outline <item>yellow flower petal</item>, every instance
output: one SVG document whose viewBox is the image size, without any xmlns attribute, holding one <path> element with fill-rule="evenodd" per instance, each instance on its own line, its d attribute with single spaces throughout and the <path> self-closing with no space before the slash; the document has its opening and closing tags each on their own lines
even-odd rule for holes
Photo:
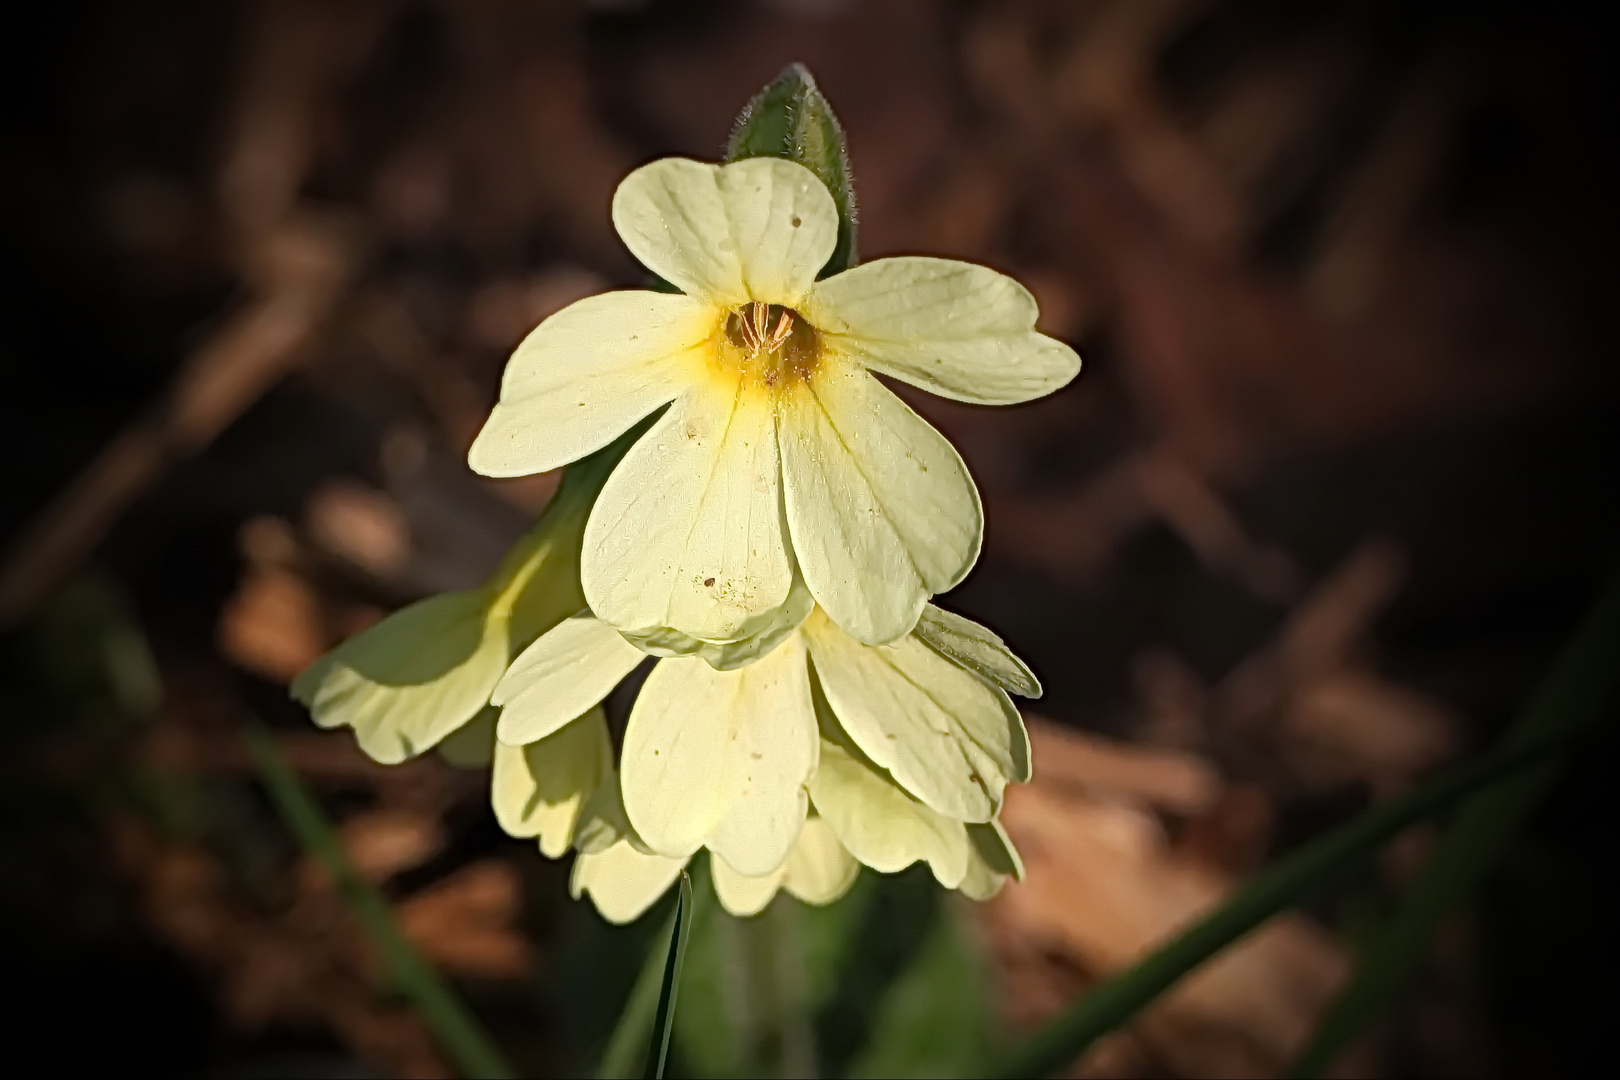
<svg viewBox="0 0 1620 1080">
<path fill-rule="evenodd" d="M 992 872 L 1023 881 L 1025 871 L 1021 856 L 1001 822 L 999 818 L 988 823 L 969 825 L 968 831 L 977 858 L 983 861 Z"/>
<path fill-rule="evenodd" d="M 734 387 L 724 395 L 700 387 L 681 399 L 635 444 L 606 483 L 587 524 L 581 568 L 585 596 L 593 611 L 606 622 L 633 632 L 666 626 L 707 641 L 728 641 L 749 635 L 754 621 L 768 619 L 787 601 L 794 577 L 782 522 L 774 414 L 767 395 L 737 393 Z"/>
<path fill-rule="evenodd" d="M 973 847 L 967 872 L 959 886 L 960 891 L 971 899 L 982 901 L 990 899 L 997 894 L 1009 876 L 1022 881 L 1023 867 L 1021 859 L 999 820 L 985 824 L 968 825 L 968 833 Z"/>
<path fill-rule="evenodd" d="M 815 769 L 819 752 L 819 740 L 803 644 L 795 637 L 764 659 L 738 672 L 716 675 L 740 677 L 756 672 L 741 696 L 739 722 L 729 748 L 733 800 L 706 843 L 741 873 L 758 875 L 776 868 L 787 858 L 804 825 L 809 805 L 806 785 Z"/>
<path fill-rule="evenodd" d="M 806 903 L 824 905 L 835 901 L 847 892 L 858 876 L 860 864 L 843 846 L 827 823 L 817 817 L 809 817 L 785 863 L 768 874 L 752 877 L 740 874 L 718 855 L 711 855 L 711 865 L 714 887 L 723 907 L 734 916 L 752 916 L 765 908 L 780 888 Z"/>
<path fill-rule="evenodd" d="M 920 860 L 928 862 L 936 878 L 947 888 L 955 888 L 967 870 L 971 850 L 962 822 L 953 820 L 922 804 L 838 743 L 823 740 L 819 766 L 809 788 L 819 818 L 856 860 L 881 872 L 894 873 Z"/>
<path fill-rule="evenodd" d="M 571 472 L 538 524 L 510 550 L 484 588 L 441 595 L 407 606 L 318 659 L 292 682 L 291 694 L 308 708 L 321 727 L 352 726 L 363 750 L 378 761 L 392 764 L 429 749 L 473 719 L 485 707 L 512 654 L 584 602 L 578 586 L 578 551 L 587 511 L 604 473 L 598 460 Z M 459 742 L 452 754 L 467 749 Z"/>
<path fill-rule="evenodd" d="M 651 849 L 672 857 L 686 856 L 706 843 L 745 875 L 759 876 L 777 868 L 785 859 L 803 824 L 808 802 L 803 786 L 816 765 L 818 738 L 802 644 L 794 637 L 757 663 L 732 672 L 718 672 L 696 657 L 660 660 L 645 683 L 631 712 L 620 766 L 624 804 L 635 831 Z"/>
<path fill-rule="evenodd" d="M 669 157 L 632 171 L 615 192 L 612 211 L 614 225 L 627 246 L 645 266 L 694 297 L 727 309 L 751 300 L 794 306 L 831 255 L 836 242 L 837 210 L 826 187 L 804 166 L 774 158 L 758 158 L 722 166 Z"/>
<path fill-rule="evenodd" d="M 966 873 L 957 887 L 962 894 L 970 899 L 981 902 L 990 900 L 998 894 L 1005 882 L 1006 876 L 992 872 L 983 861 L 972 860 Z"/>
<path fill-rule="evenodd" d="M 770 652 L 795 631 L 814 608 L 814 600 L 801 578 L 796 577 L 787 601 L 783 606 L 751 621 L 748 626 L 752 636 L 724 643 L 704 641 L 664 626 L 641 632 L 620 631 L 621 635 L 643 651 L 656 656 L 699 656 L 717 670 L 726 671 L 745 666 Z"/>
<path fill-rule="evenodd" d="M 576 460 L 604 446 L 655 409 L 677 397 L 701 362 L 688 354 L 714 336 L 718 315 L 713 309 L 688 297 L 648 292 L 612 292 L 580 300 L 546 319 L 520 344 L 504 371 L 500 400 L 469 450 L 468 465 L 482 475 L 505 477 L 546 471 Z"/>
<path fill-rule="evenodd" d="M 1039 698 L 1042 692 L 1038 681 L 1030 670 L 1005 644 L 998 636 L 979 624 L 929 604 L 912 633 L 936 652 L 1007 691 L 1028 698 Z"/>
<path fill-rule="evenodd" d="M 570 893 L 576 900 L 588 892 L 599 913 L 609 922 L 620 924 L 631 922 L 647 910 L 673 884 L 688 861 L 687 857 L 671 858 L 639 852 L 628 843 L 621 841 L 601 853 L 577 855 L 570 878 Z"/>
<path fill-rule="evenodd" d="M 610 769 L 584 806 L 575 830 L 574 845 L 579 852 L 590 854 L 598 853 L 623 840 L 640 851 L 651 853 L 635 834 L 624 808 L 620 782 L 616 771 Z"/>
<path fill-rule="evenodd" d="M 573 842 L 576 827 L 585 804 L 612 769 L 612 746 L 602 709 L 595 708 L 544 739 L 519 747 L 496 744 L 490 799 L 499 824 L 510 836 L 538 838 L 542 853 L 551 858 L 560 858 Z"/>
<path fill-rule="evenodd" d="M 889 772 L 896 782 L 933 808 L 959 821 L 988 822 L 999 808 L 1006 783 L 1028 779 L 1028 741 L 1021 719 L 1005 692 L 962 669 L 911 636 L 885 647 L 862 646 L 824 618 L 810 617 L 804 628 L 820 685 L 842 729 L 873 763 Z"/>
<path fill-rule="evenodd" d="M 836 834 L 822 818 L 813 816 L 808 819 L 784 867 L 783 887 L 791 894 L 806 903 L 821 905 L 832 903 L 847 893 L 859 874 L 860 864 L 839 841 Z"/>
<path fill-rule="evenodd" d="M 959 582 L 977 558 L 982 535 L 982 511 L 974 484 L 954 447 L 870 375 L 858 369 L 835 365 L 821 369 L 813 379 L 785 389 L 780 400 L 780 432 L 786 509 L 795 555 L 811 592 L 832 619 L 862 642 L 881 645 L 912 630 L 929 595 L 947 590 Z"/>
<path fill-rule="evenodd" d="M 515 659 L 492 693 L 492 703 L 503 707 L 496 733 L 502 742 L 522 746 L 550 735 L 599 702 L 646 657 L 610 627 L 586 612 L 566 619 L 536 640 Z"/>
<path fill-rule="evenodd" d="M 730 866 L 724 859 L 711 853 L 710 867 L 712 880 L 717 896 L 725 910 L 734 916 L 747 917 L 762 911 L 774 897 L 781 886 L 786 875 L 785 865 L 763 876 L 753 877 L 741 874 Z"/>
<path fill-rule="evenodd" d="M 739 680 L 746 678 L 751 667 L 739 673 L 717 673 L 695 658 L 674 658 L 659 661 L 648 676 L 632 708 L 621 758 L 620 786 L 629 820 L 653 850 L 685 858 L 701 847 L 729 805 L 727 747 L 735 721 Z"/>
<path fill-rule="evenodd" d="M 309 708 L 317 724 L 325 728 L 352 726 L 361 749 L 379 763 L 394 764 L 427 750 L 472 718 L 486 704 L 508 661 L 507 620 L 489 617 L 490 595 L 480 589 L 440 595 L 409 605 L 326 654 L 293 680 L 290 694 Z"/>
<path fill-rule="evenodd" d="M 1066 344 L 1033 331 L 1038 313 L 1035 299 L 1012 278 L 978 265 L 937 258 L 907 257 L 875 260 L 818 282 L 804 301 L 803 312 L 840 349 L 864 365 L 948 398 L 983 404 L 1010 404 L 1047 395 L 1070 382 L 1080 371 L 1080 358 Z"/>
</svg>

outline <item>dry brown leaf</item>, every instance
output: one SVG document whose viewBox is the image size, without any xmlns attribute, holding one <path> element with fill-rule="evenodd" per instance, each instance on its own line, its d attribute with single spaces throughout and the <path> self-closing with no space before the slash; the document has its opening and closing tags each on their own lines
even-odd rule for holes
<svg viewBox="0 0 1620 1080">
<path fill-rule="evenodd" d="M 304 579 L 289 569 L 273 566 L 250 568 L 221 613 L 217 637 L 221 653 L 244 668 L 274 681 L 286 682 L 319 657 L 329 644 L 323 625 L 319 599 Z"/>
<path fill-rule="evenodd" d="M 228 963 L 221 967 L 225 1004 L 234 1023 L 245 1030 L 262 1029 L 278 1021 L 310 1021 L 322 1016 L 323 1004 L 316 994 L 330 961 L 307 940 L 274 927 L 245 928 Z"/>
<path fill-rule="evenodd" d="M 1052 723 L 1036 716 L 1026 716 L 1034 759 L 1039 762 L 1038 783 L 1047 788 L 1110 799 L 1184 815 L 1195 815 L 1215 804 L 1223 784 L 1215 770 L 1206 760 L 1188 753 L 1122 743 Z"/>
<path fill-rule="evenodd" d="M 1457 750 L 1457 720 L 1431 700 L 1359 666 L 1331 672 L 1299 689 L 1284 714 L 1279 735 L 1291 766 L 1309 784 L 1325 788 L 1356 781 L 1368 783 L 1376 793 L 1390 793 L 1409 785 L 1413 779 L 1452 757 Z"/>
<path fill-rule="evenodd" d="M 356 870 L 369 881 L 380 882 L 403 870 L 419 865 L 443 849 L 445 838 L 444 828 L 437 818 L 424 813 L 401 809 L 380 809 L 356 815 L 343 822 L 339 833 Z"/>
<path fill-rule="evenodd" d="M 385 579 L 402 572 L 410 558 L 411 548 L 410 530 L 403 511 L 387 494 L 352 480 L 338 479 L 326 482 L 311 495 L 305 511 L 306 526 L 311 538 L 318 546 L 376 577 Z"/>
<path fill-rule="evenodd" d="M 431 958 L 457 973 L 487 978 L 519 978 L 530 970 L 533 959 L 531 945 L 513 926 L 520 910 L 521 888 L 517 874 L 509 864 L 494 859 L 476 862 L 400 903 L 398 913 L 405 934 Z"/>
<path fill-rule="evenodd" d="M 1143 650 L 1133 661 L 1132 672 L 1143 714 L 1139 729 L 1140 738 L 1148 744 L 1183 750 L 1206 750 L 1210 741 L 1209 720 L 1209 689 L 1200 675 L 1175 653 L 1160 647 Z"/>
<path fill-rule="evenodd" d="M 396 1076 L 404 1080 L 448 1080 L 456 1075 L 439 1055 L 432 1038 L 412 1008 L 407 1006 L 387 1007 L 377 1005 L 363 988 L 347 984 L 323 988 L 324 1013 L 343 1040 L 362 1058 L 381 1065 L 385 1076 Z"/>
<path fill-rule="evenodd" d="M 1272 800 L 1262 787 L 1251 784 L 1235 784 L 1227 786 L 1217 800 L 1187 823 L 1177 840 L 1176 849 L 1187 859 L 1202 862 L 1229 873 L 1245 873 L 1258 868 L 1266 856 L 1273 833 L 1274 809 Z"/>
<path fill-rule="evenodd" d="M 229 953 L 240 928 L 224 897 L 225 884 L 222 867 L 206 853 L 185 847 L 166 847 L 155 852 L 143 868 L 146 874 L 144 897 L 146 917 L 162 936 L 188 954 L 217 961 Z"/>
<path fill-rule="evenodd" d="M 1218 903 L 1234 885 L 1230 876 L 1172 850 L 1156 820 L 1140 810 L 1068 794 L 1039 782 L 1011 791 L 1002 818 L 1026 859 L 1026 881 L 1008 887 L 989 908 L 989 919 L 1006 922 L 1002 935 L 1024 938 L 1067 959 L 1095 978 L 1122 970 Z M 1331 937 L 1301 916 L 1284 914 L 1190 975 L 1147 1013 L 1136 1029 L 1155 1055 L 1179 1074 L 1249 1076 L 1275 1073 L 1303 1043 L 1319 1014 L 1348 974 L 1348 958 Z"/>
<path fill-rule="evenodd" d="M 1272 717 L 1297 687 L 1348 664 L 1376 618 L 1386 609 L 1404 577 L 1404 559 L 1400 551 L 1385 541 L 1365 541 L 1298 604 L 1271 645 L 1249 657 L 1225 678 L 1219 690 L 1219 708 L 1224 719 L 1239 727 L 1254 726 Z"/>
</svg>

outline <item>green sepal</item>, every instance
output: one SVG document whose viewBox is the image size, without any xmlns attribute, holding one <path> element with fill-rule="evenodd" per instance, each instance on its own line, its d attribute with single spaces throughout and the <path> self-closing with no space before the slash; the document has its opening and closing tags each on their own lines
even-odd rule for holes
<svg viewBox="0 0 1620 1080">
<path fill-rule="evenodd" d="M 833 197 L 839 216 L 838 237 L 834 252 L 817 277 L 824 278 L 847 269 L 857 263 L 855 205 L 844 131 L 809 71 L 802 64 L 793 63 L 749 102 L 737 119 L 724 157 L 727 163 L 758 157 L 779 157 L 806 166 L 826 185 Z"/>
</svg>

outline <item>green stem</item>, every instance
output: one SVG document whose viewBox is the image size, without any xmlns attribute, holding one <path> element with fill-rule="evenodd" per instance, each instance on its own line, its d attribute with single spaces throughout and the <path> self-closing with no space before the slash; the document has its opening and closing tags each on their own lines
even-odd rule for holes
<svg viewBox="0 0 1620 1080">
<path fill-rule="evenodd" d="M 1314 890 L 1370 856 L 1381 844 L 1411 825 L 1442 810 L 1478 788 L 1537 762 L 1566 745 L 1562 742 L 1495 752 L 1441 774 L 1417 789 L 1370 810 L 1263 870 L 1220 906 L 1145 959 L 1095 988 L 1026 1042 L 995 1073 L 1007 1077 L 1045 1076 L 1059 1069 L 1078 1057 L 1098 1038 L 1125 1022 L 1191 971 L 1275 915 L 1310 895 Z"/>
<path fill-rule="evenodd" d="M 748 1074 L 766 1077 L 792 1077 L 816 1074 L 814 1036 L 809 1017 L 800 924 L 801 909 L 787 896 L 778 896 L 762 911 L 746 918 L 723 915 L 749 1021 L 738 1034 L 744 1045 L 743 1065 Z"/>
<path fill-rule="evenodd" d="M 474 1017 L 428 961 L 424 959 L 404 935 L 386 900 L 358 874 L 317 803 L 281 754 L 272 737 L 257 724 L 244 731 L 245 742 L 261 778 L 280 815 L 308 853 L 325 865 L 339 892 L 381 954 L 397 988 L 409 1000 L 435 1036 L 442 1050 L 462 1076 L 472 1078 L 507 1078 L 516 1074 Z"/>
<path fill-rule="evenodd" d="M 1385 1010 L 1427 954 L 1428 944 L 1446 917 L 1478 887 L 1511 844 L 1564 765 L 1566 754 L 1482 790 L 1465 804 L 1410 887 L 1390 923 L 1363 955 L 1351 980 L 1322 1021 L 1311 1042 L 1286 1075 L 1303 1078 L 1319 1076 L 1360 1031 Z M 1616 576 L 1530 704 L 1502 740 L 1504 751 L 1576 736 L 1600 722 L 1620 680 L 1620 578 Z"/>
</svg>

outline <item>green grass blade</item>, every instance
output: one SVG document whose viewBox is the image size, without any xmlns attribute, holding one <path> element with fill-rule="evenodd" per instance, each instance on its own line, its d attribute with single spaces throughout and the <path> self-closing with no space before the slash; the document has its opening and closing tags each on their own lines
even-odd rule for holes
<svg viewBox="0 0 1620 1080">
<path fill-rule="evenodd" d="M 278 812 L 308 853 L 320 861 L 331 875 L 337 889 L 383 957 L 395 986 L 411 1003 L 433 1033 L 442 1051 L 461 1075 L 470 1078 L 507 1078 L 516 1074 L 484 1030 L 434 968 L 405 937 L 384 898 L 357 873 L 319 806 L 278 750 L 272 737 L 259 726 L 248 727 L 244 735 L 251 758 Z"/>
<path fill-rule="evenodd" d="M 1084 1052 L 1096 1039 L 1123 1023 L 1206 960 L 1369 856 L 1388 839 L 1414 823 L 1447 808 L 1480 787 L 1543 760 L 1568 744 L 1562 741 L 1494 752 L 1441 774 L 1415 790 L 1372 809 L 1263 870 L 1215 910 L 1137 964 L 1095 988 L 1024 1043 L 995 1073 L 1010 1077 L 1044 1076 L 1056 1071 Z"/>
<path fill-rule="evenodd" d="M 647 958 L 627 999 L 601 1058 L 596 1074 L 599 1080 L 621 1080 L 635 1075 L 651 1030 L 659 999 L 666 958 L 650 950 Z M 674 933 L 676 914 L 671 912 L 669 932 Z"/>
<path fill-rule="evenodd" d="M 690 876 L 684 871 L 680 875 L 679 890 L 669 946 L 644 1075 L 649 1080 L 662 1080 L 670 1044 L 681 972 L 689 939 L 692 916 L 693 891 Z"/>
<path fill-rule="evenodd" d="M 1561 755 L 1479 792 L 1465 804 L 1408 890 L 1390 923 L 1364 953 L 1351 980 L 1322 1021 L 1311 1042 L 1287 1073 L 1292 1077 L 1318 1077 L 1357 1035 L 1389 1006 L 1426 955 L 1428 944 L 1447 915 L 1477 888 L 1513 842 L 1523 824 L 1556 777 L 1567 755 Z M 1503 748 L 1513 749 L 1577 735 L 1600 722 L 1620 680 L 1620 579 L 1615 578 L 1521 716 L 1503 738 Z"/>
</svg>

